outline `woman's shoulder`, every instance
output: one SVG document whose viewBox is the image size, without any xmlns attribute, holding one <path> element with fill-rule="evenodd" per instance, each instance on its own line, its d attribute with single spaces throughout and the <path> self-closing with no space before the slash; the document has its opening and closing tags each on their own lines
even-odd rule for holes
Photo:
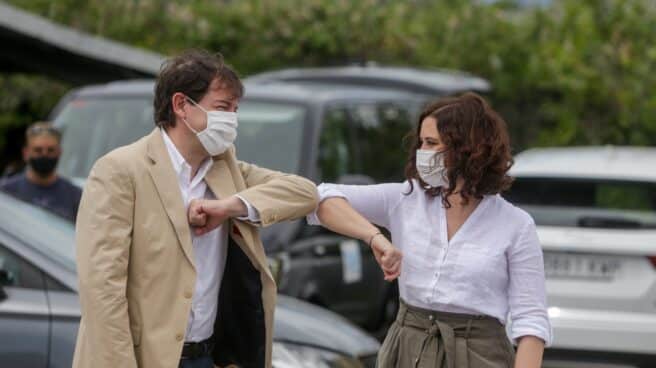
<svg viewBox="0 0 656 368">
<path fill-rule="evenodd" d="M 499 194 L 491 195 L 490 198 L 493 202 L 496 217 L 503 220 L 507 225 L 514 225 L 519 228 L 523 229 L 527 226 L 534 226 L 534 221 L 532 217 L 528 212 L 505 199 Z"/>
</svg>

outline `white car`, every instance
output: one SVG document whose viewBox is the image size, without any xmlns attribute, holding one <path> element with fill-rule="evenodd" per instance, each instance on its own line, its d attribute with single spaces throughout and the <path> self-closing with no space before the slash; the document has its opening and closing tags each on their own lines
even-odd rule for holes
<svg viewBox="0 0 656 368">
<path fill-rule="evenodd" d="M 580 147 L 532 149 L 517 155 L 511 173 L 516 179 L 511 190 L 504 197 L 529 212 L 535 220 L 544 252 L 549 311 L 554 330 L 554 345 L 546 353 L 546 358 L 569 360 L 562 367 L 574 367 L 572 361 L 599 362 L 595 367 L 656 367 L 656 148 L 622 147 Z"/>
</svg>

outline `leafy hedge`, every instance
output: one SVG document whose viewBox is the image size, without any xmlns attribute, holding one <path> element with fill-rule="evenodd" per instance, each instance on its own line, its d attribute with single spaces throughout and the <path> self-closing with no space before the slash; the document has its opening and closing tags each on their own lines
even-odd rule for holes
<svg viewBox="0 0 656 368">
<path fill-rule="evenodd" d="M 517 7 L 512 1 L 488 2 L 453 0 L 434 1 L 350 0 L 209 1 L 165 0 L 34 0 L 30 1 L 12 0 L 13 4 L 79 29 L 169 55 L 191 46 L 220 51 L 244 75 L 274 68 L 341 64 L 374 60 L 382 64 L 461 69 L 489 79 L 495 88 L 489 97 L 509 122 L 516 149 L 537 145 L 610 144 L 656 145 L 656 41 L 656 6 L 651 0 L 598 0 L 554 1 L 547 7 Z M 9 128 L 42 117 L 69 86 L 42 76 L 21 76 L 0 74 L 0 147 Z"/>
</svg>

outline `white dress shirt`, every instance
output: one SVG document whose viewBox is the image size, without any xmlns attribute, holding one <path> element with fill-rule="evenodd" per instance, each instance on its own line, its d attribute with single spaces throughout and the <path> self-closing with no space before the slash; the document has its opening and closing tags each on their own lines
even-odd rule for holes
<svg viewBox="0 0 656 368">
<path fill-rule="evenodd" d="M 226 260 L 228 245 L 228 231 L 227 226 L 222 226 L 202 236 L 197 236 L 192 233 L 192 242 L 197 276 L 186 333 L 185 342 L 197 342 L 205 340 L 212 336 L 218 308 L 218 297 Z M 162 135 L 176 174 L 184 205 L 187 210 L 191 200 L 201 198 L 216 199 L 204 180 L 205 176 L 212 166 L 213 161 L 210 157 L 202 164 L 193 178 L 191 176 L 191 168 L 163 129 Z M 259 214 L 256 209 L 243 199 L 239 197 L 248 208 L 249 217 L 239 218 L 256 223 L 260 221 Z"/>
<path fill-rule="evenodd" d="M 514 206 L 498 195 L 485 196 L 475 210 L 457 232 L 448 241 L 446 213 L 440 197 L 429 197 L 415 181 L 413 192 L 407 195 L 410 187 L 409 182 L 363 186 L 324 184 L 319 186 L 320 201 L 332 197 L 343 197 L 361 214 L 370 221 L 389 230 L 394 244 L 404 254 L 399 282 L 400 296 L 410 305 L 438 311 L 472 314 L 483 314 L 495 317 L 504 325 L 509 314 L 512 321 L 511 336 L 512 340 L 529 335 L 539 337 L 549 346 L 552 341 L 552 330 L 547 312 L 543 256 L 533 220 L 526 212 Z M 320 224 L 315 212 L 307 217 L 310 224 Z"/>
</svg>

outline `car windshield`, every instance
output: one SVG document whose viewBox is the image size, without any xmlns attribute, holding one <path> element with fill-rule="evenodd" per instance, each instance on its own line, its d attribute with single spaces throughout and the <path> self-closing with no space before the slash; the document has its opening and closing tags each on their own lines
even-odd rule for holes
<svg viewBox="0 0 656 368">
<path fill-rule="evenodd" d="M 71 271 L 75 271 L 75 233 L 74 226 L 70 221 L 53 214 L 46 210 L 19 200 L 7 194 L 0 192 L 0 223 L 5 231 L 11 234 L 14 238 L 19 239 L 28 246 L 59 263 Z"/>
<path fill-rule="evenodd" d="M 55 120 L 56 125 L 63 130 L 63 151 L 58 170 L 62 175 L 76 179 L 83 179 L 87 177 L 94 162 L 100 157 L 113 149 L 131 143 L 148 134 L 154 128 L 152 98 L 147 96 L 105 97 L 80 97 L 67 104 Z M 238 115 L 239 125 L 236 144 L 239 160 L 276 170 L 294 173 L 298 173 L 301 154 L 301 148 L 306 109 L 303 105 L 247 99 L 240 104 Z"/>
<path fill-rule="evenodd" d="M 537 225 L 553 226 L 607 228 L 634 229 L 656 229 L 656 183 L 632 181 L 579 179 L 532 177 L 530 178 L 516 178 L 511 190 L 504 196 L 511 202 L 528 211 L 533 217 Z"/>
</svg>

